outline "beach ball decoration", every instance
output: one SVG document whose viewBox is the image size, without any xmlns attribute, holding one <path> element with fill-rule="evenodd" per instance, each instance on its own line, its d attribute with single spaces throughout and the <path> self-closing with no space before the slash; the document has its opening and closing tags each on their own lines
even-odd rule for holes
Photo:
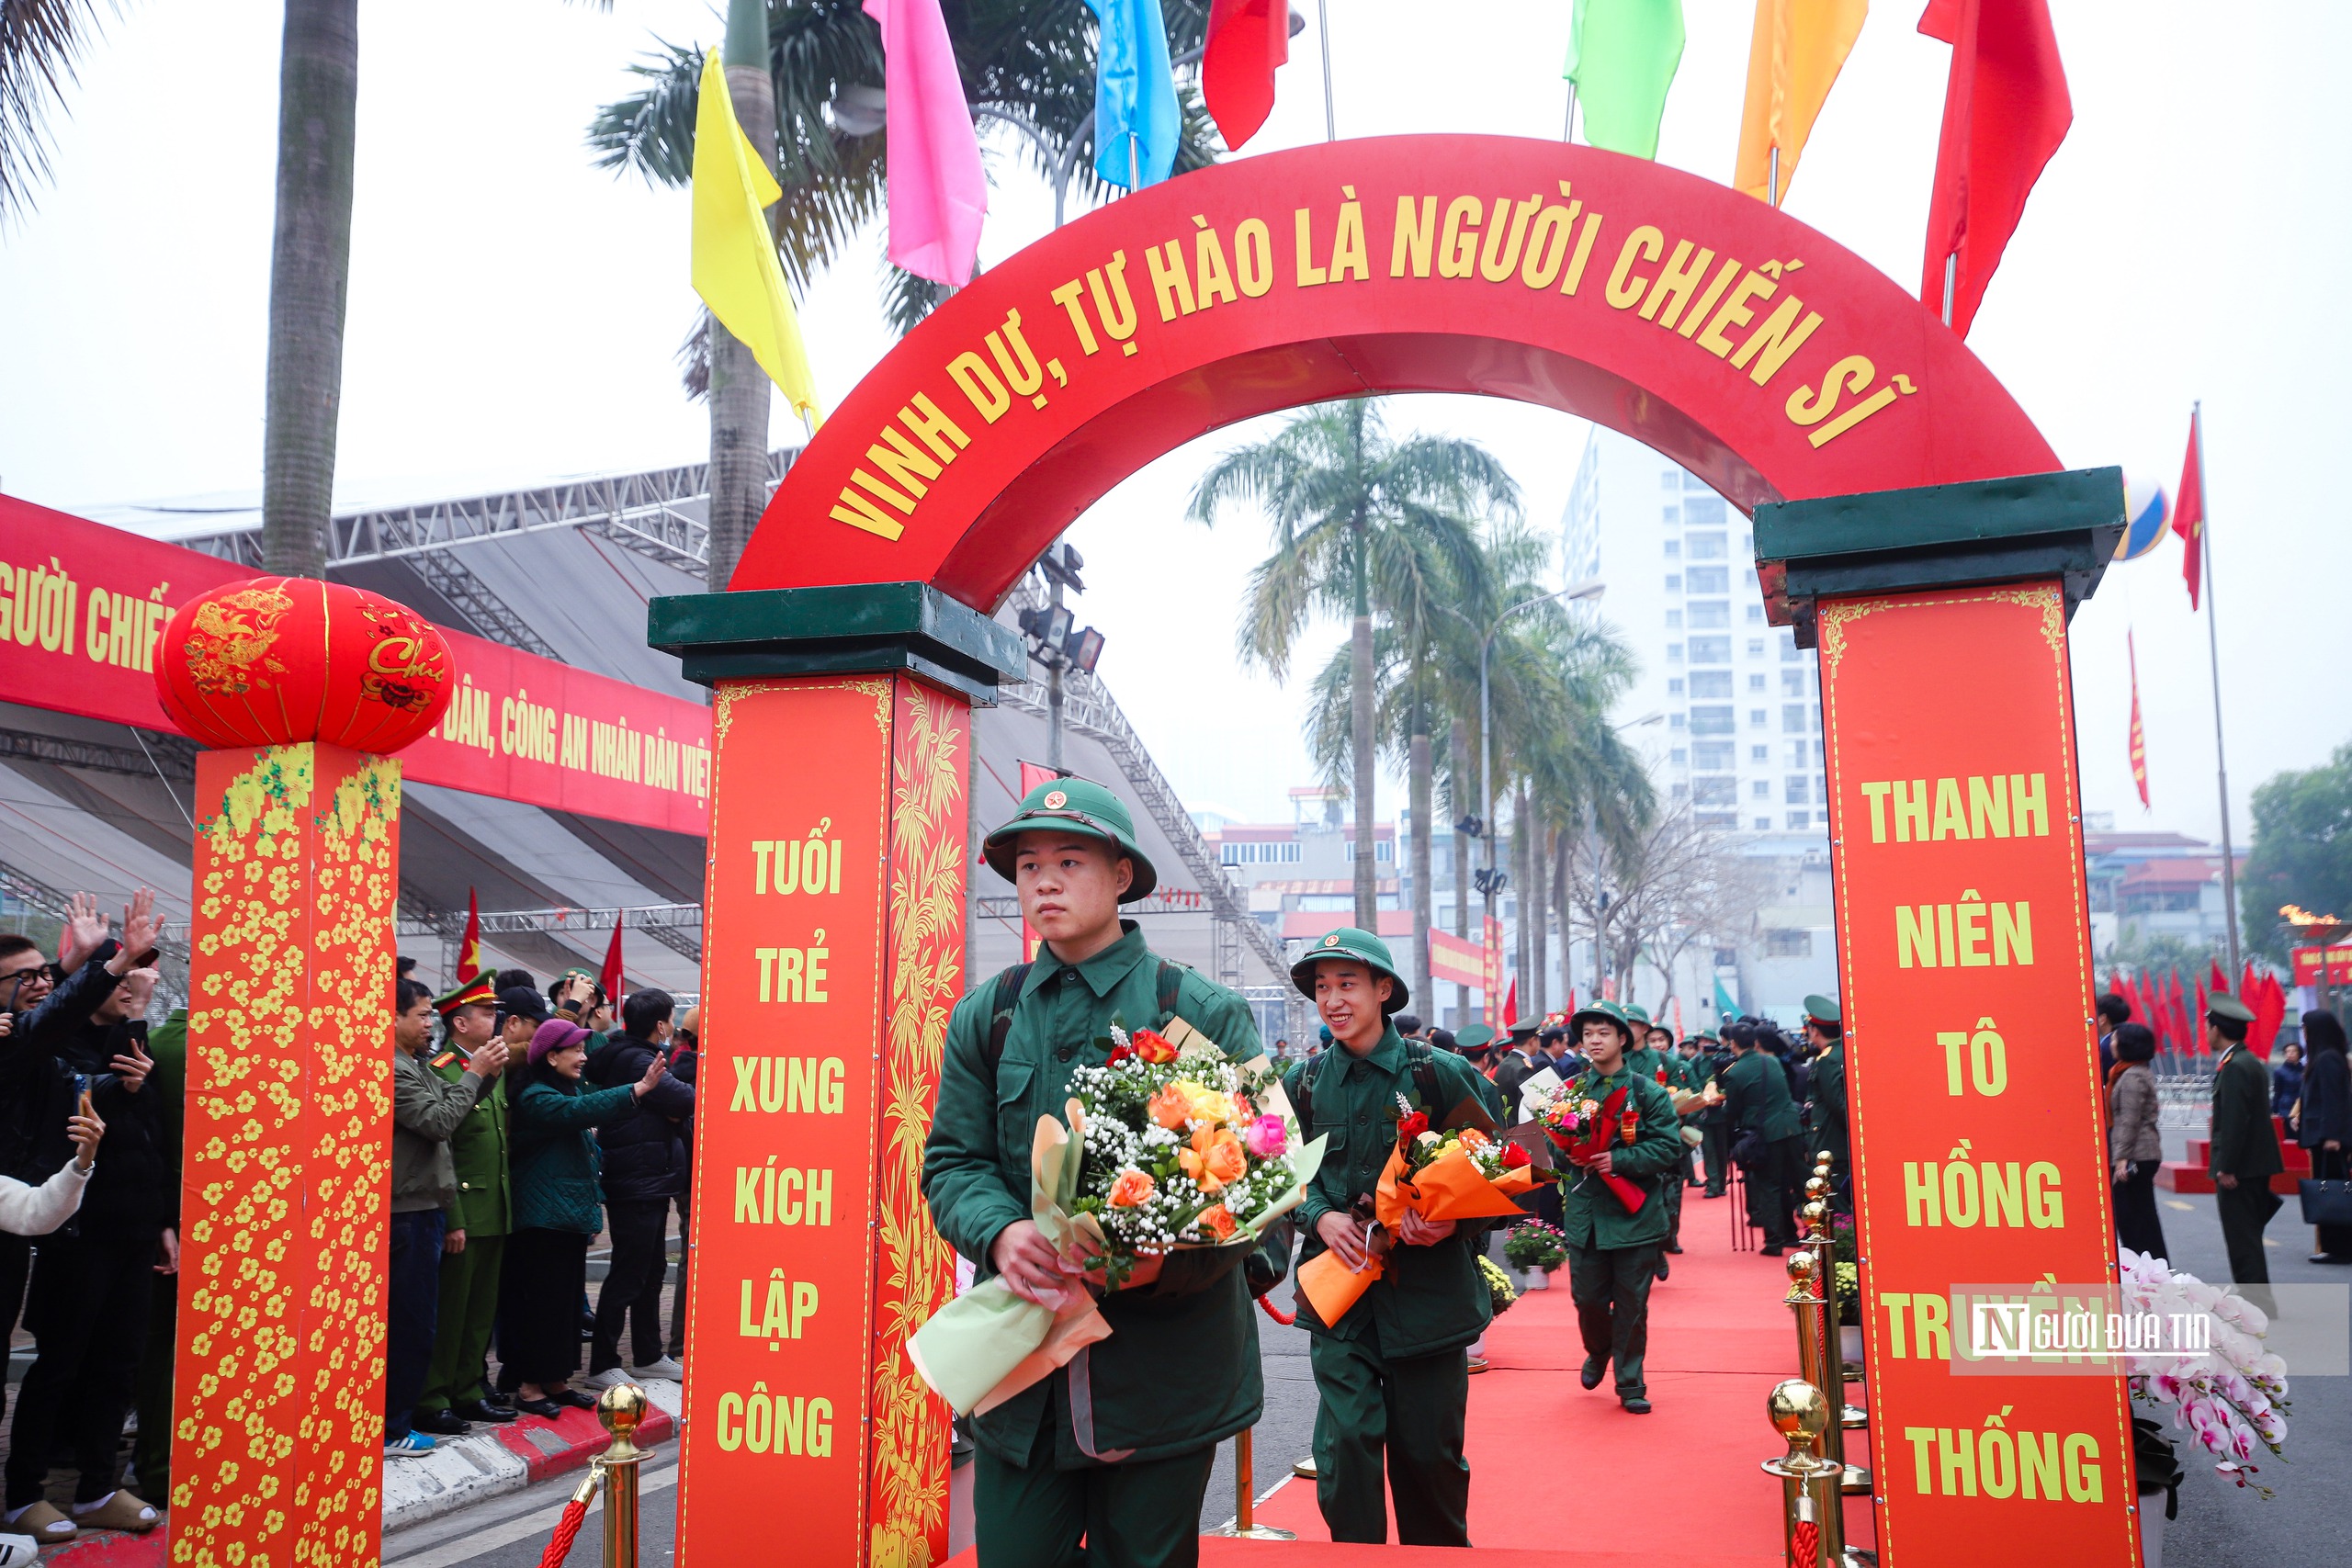
<svg viewBox="0 0 2352 1568">
<path fill-rule="evenodd" d="M 169 620 L 157 650 L 155 675 L 162 706 L 186 733 L 209 747 L 259 746 L 316 740 L 371 752 L 392 753 L 427 734 L 446 707 L 457 680 L 450 649 L 437 628 L 398 602 L 355 587 L 306 578 L 262 577 L 220 586 L 187 603 Z"/>
<path fill-rule="evenodd" d="M 2114 559 L 2126 562 L 2150 553 L 2167 534 L 2171 510 L 2166 493 L 2162 484 L 2140 476 L 2126 476 L 2126 526 L 2117 545 Z"/>
</svg>

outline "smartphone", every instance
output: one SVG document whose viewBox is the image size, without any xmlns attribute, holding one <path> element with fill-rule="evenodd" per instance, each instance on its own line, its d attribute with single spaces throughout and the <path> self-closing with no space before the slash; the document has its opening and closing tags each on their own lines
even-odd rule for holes
<svg viewBox="0 0 2352 1568">
<path fill-rule="evenodd" d="M 93 1114 L 90 1089 L 90 1080 L 85 1074 L 76 1073 L 72 1076 L 77 1098 L 77 1113 L 86 1115 Z"/>
</svg>

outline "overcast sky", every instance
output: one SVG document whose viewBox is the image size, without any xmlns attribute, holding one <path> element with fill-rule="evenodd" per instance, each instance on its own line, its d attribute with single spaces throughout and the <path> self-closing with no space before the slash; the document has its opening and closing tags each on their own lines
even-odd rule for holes
<svg viewBox="0 0 2352 1568">
<path fill-rule="evenodd" d="M 2227 12 L 2170 0 L 2053 0 L 2077 117 L 1996 278 L 1970 340 L 2071 467 L 2111 464 L 2174 484 L 2192 399 L 2204 399 L 2234 817 L 2261 779 L 2321 761 L 2351 732 L 2339 645 L 2352 554 L 2330 479 L 2352 420 L 2352 328 L 2336 297 L 2346 255 L 2352 6 L 2272 0 Z M 652 36 L 715 42 L 720 25 L 701 0 L 619 0 L 608 17 L 548 0 L 363 0 L 359 159 L 340 464 L 346 494 L 412 499 L 700 458 L 707 422 L 678 391 L 672 355 L 692 321 L 686 197 L 591 168 L 582 131 Z M 0 231 L 0 490 L 59 507 L 258 489 L 279 7 L 254 0 L 132 0 L 93 51 L 56 128 L 55 180 L 30 216 Z M 1297 692 L 1236 668 L 1228 627 L 1244 573 L 1266 548 L 1261 525 L 1239 517 L 1207 534 L 1177 519 L 1191 481 L 1212 454 L 1253 432 L 1241 426 L 1170 455 L 1112 491 L 1071 534 L 1090 563 L 1082 615 L 1109 634 L 1102 670 L 1186 798 L 1255 818 L 1283 815 L 1285 786 L 1306 780 Z M 2086 806 L 2131 825 L 2215 831 L 2214 744 L 2203 619 L 2188 613 L 2175 544 L 2114 572 L 2073 628 Z M 1471 131 L 1557 138 L 1568 0 L 1333 0 L 1331 50 L 1340 134 Z M 1880 1 L 1807 149 L 1786 208 L 1915 288 L 1949 49 L 1915 34 L 1918 0 Z M 1746 0 L 1685 0 L 1690 42 L 1666 112 L 1660 161 L 1724 180 L 1734 158 L 1752 7 Z M 1422 398 L 1396 411 L 1399 421 L 1481 439 L 1510 463 L 1537 519 L 1556 523 L 1584 437 L 1581 423 L 1553 412 L 1481 399 Z M 830 405 L 890 345 L 876 303 L 878 234 L 858 243 L 800 306 L 819 382 Z M 1003 142 L 992 147 L 997 182 L 982 261 L 997 261 L 1050 225 L 1050 198 Z M 1322 138 L 1322 87 L 1313 28 L 1299 38 L 1257 153 Z M 2125 765 L 2124 630 L 2135 626 L 2155 809 L 2141 813 Z"/>
</svg>

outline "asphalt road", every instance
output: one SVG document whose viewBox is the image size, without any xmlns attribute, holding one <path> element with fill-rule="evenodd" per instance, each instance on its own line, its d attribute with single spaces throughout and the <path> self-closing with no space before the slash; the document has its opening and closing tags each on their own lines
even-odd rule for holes
<svg viewBox="0 0 2352 1568">
<path fill-rule="evenodd" d="M 2352 1478 L 2343 1461 L 2352 1451 L 2352 1378 L 2297 1377 L 2292 1367 L 2288 1461 L 2265 1461 L 2257 1478 L 2277 1494 L 2270 1501 L 2231 1484 L 2182 1445 L 2186 1478 L 2165 1544 L 2165 1561 L 2178 1568 L 2277 1568 L 2278 1564 L 2339 1560 L 2352 1511 Z M 573 1483 L 560 1480 L 388 1539 L 383 1561 L 390 1568 L 535 1568 Z M 1317 1404 L 1304 1332 L 1260 1318 L 1267 1409 L 1256 1434 L 1255 1491 L 1262 1496 L 1309 1450 Z M 2225 1280 L 2229 1275 L 2211 1198 L 2166 1196 L 2161 1213 L 2174 1265 L 2208 1280 Z M 656 1568 L 673 1562 L 676 1498 L 674 1452 L 657 1451 L 642 1480 L 640 1564 Z M 2273 1281 L 2352 1286 L 2352 1269 L 2306 1263 L 2312 1237 L 2290 1199 L 2268 1228 Z M 1229 1522 L 1236 1513 L 1232 1445 L 1221 1448 L 1200 1519 L 1204 1532 Z M 570 1562 L 576 1568 L 596 1562 L 602 1513 L 593 1511 Z M 2175 1158 L 2183 1134 L 2166 1134 Z M 1286 1286 L 1277 1294 L 1285 1311 L 1290 1306 Z"/>
</svg>

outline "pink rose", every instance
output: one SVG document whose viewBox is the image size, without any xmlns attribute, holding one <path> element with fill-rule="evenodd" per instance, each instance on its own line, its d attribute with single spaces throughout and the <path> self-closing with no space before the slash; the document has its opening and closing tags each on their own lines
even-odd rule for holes
<svg viewBox="0 0 2352 1568">
<path fill-rule="evenodd" d="M 1288 1147 L 1285 1125 L 1278 1116 L 1268 1114 L 1260 1116 L 1249 1123 L 1244 1132 L 1244 1142 L 1250 1154 L 1258 1157 L 1269 1159 L 1281 1156 Z"/>
</svg>

